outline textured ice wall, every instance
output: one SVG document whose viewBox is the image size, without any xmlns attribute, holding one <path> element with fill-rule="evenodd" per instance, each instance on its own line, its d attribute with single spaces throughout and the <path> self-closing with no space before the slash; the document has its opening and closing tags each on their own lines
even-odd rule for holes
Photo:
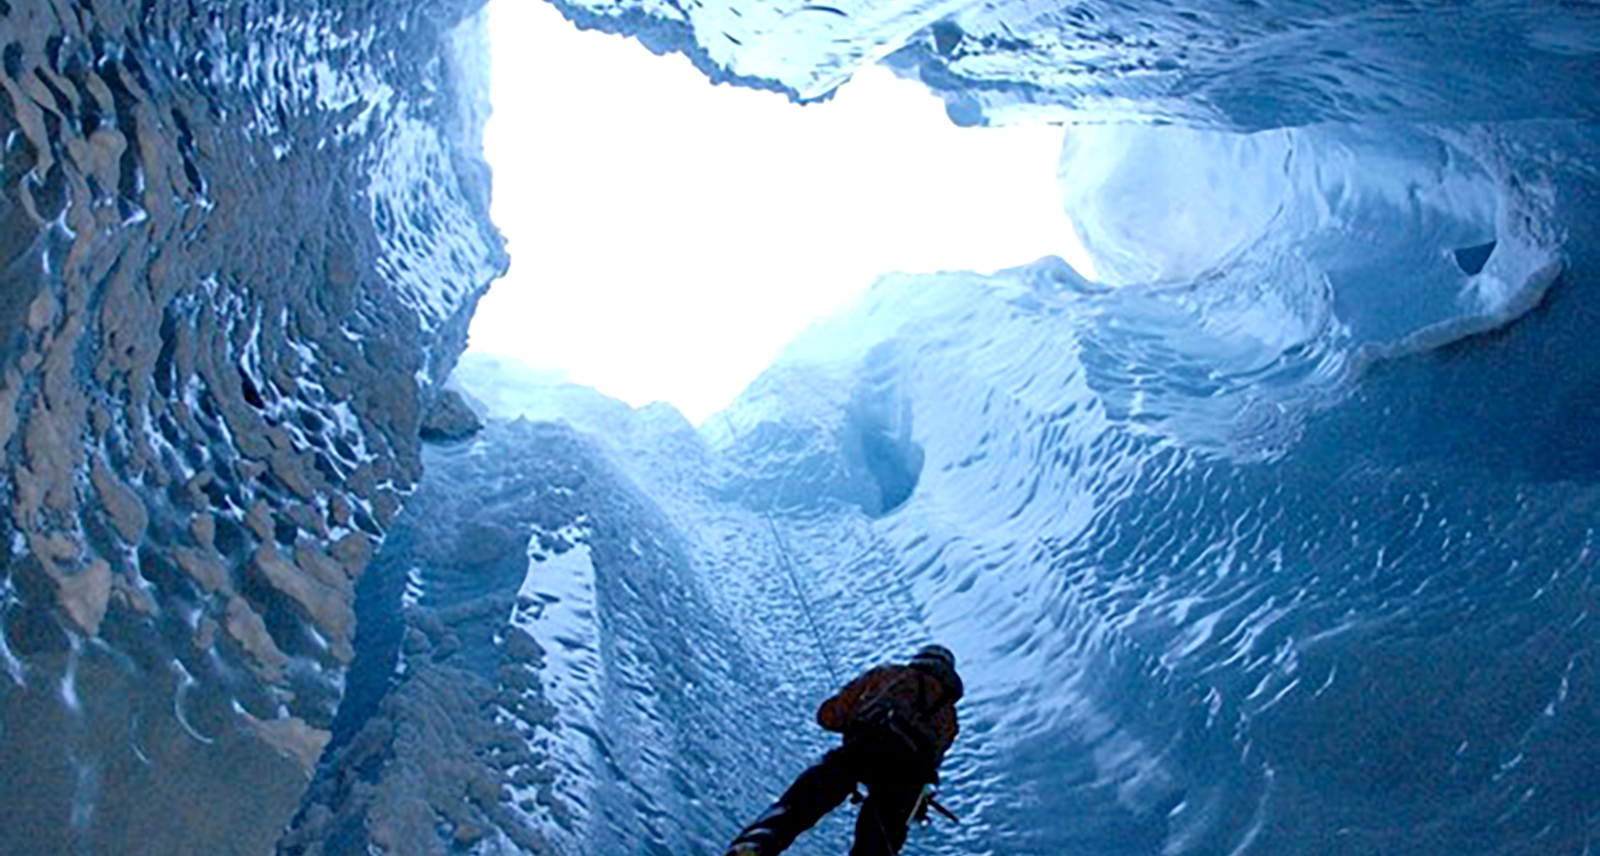
<svg viewBox="0 0 1600 856">
<path fill-rule="evenodd" d="M 792 773 L 830 742 L 811 721 L 814 705 L 864 650 L 882 652 L 917 640 L 916 629 L 896 625 L 907 599 L 891 582 L 868 595 L 882 622 L 821 651 L 806 628 L 787 566 L 805 586 L 817 576 L 816 557 L 853 551 L 876 562 L 870 522 L 905 500 L 919 473 L 902 398 L 873 380 L 893 384 L 893 362 L 882 362 L 853 396 L 836 400 L 819 388 L 800 390 L 807 378 L 776 370 L 763 388 L 818 407 L 815 420 L 784 421 L 777 409 L 757 407 L 711 432 L 736 446 L 722 451 L 667 404 L 634 409 L 504 358 L 467 355 L 454 376 L 490 416 L 488 428 L 468 442 L 427 451 L 428 474 L 362 585 L 363 640 L 346 711 L 303 813 L 279 850 L 286 854 L 331 854 L 371 842 L 393 852 L 455 846 L 491 853 L 508 843 L 560 853 L 713 853 L 750 808 L 780 790 Z M 843 813 L 794 853 L 823 854 L 846 822 Z M 787 515 L 798 507 L 813 512 L 800 522 Z M 843 580 L 861 568 L 831 568 Z"/>
<path fill-rule="evenodd" d="M 965 822 L 924 833 L 916 846 L 927 853 L 1065 854 L 1584 853 L 1600 828 L 1594 767 L 1600 687 L 1595 668 L 1597 444 L 1593 428 L 1600 364 L 1590 333 L 1595 317 L 1596 139 L 1558 126 L 1505 145 L 1503 187 L 1549 182 L 1549 222 L 1566 223 L 1567 264 L 1538 308 L 1495 332 L 1369 361 L 1353 376 L 1350 337 L 1297 339 L 1298 316 L 1255 295 L 1207 297 L 1211 279 L 1096 288 L 1053 260 L 994 275 L 888 276 L 841 317 L 817 324 L 728 412 L 707 424 L 730 463 L 730 501 L 772 509 L 827 644 L 850 666 L 862 666 L 930 635 L 955 647 L 966 666 L 965 731 L 946 767 L 948 798 Z M 857 437 L 883 428 L 851 414 L 859 399 L 901 416 L 921 465 L 908 501 L 882 518 L 828 490 Z M 811 647 L 812 634 L 778 563 L 746 567 L 780 633 L 749 635 L 750 644 Z M 777 473 L 799 487 L 774 497 L 752 473 Z M 816 853 L 845 847 L 837 829 L 819 833 Z M 1255 324 L 1239 324 L 1236 306 L 1255 306 Z"/>
<path fill-rule="evenodd" d="M 1179 4 L 1095 0 L 1070 4 L 1045 0 L 868 0 L 676 3 L 669 0 L 557 0 L 557 5 L 580 25 L 635 35 L 654 50 L 684 51 L 713 77 L 778 88 L 804 100 L 825 96 L 864 64 L 881 61 L 922 80 L 946 99 L 951 117 L 961 125 L 1076 118 L 1102 121 L 1137 117 L 1246 130 L 1336 121 L 1402 118 L 1409 121 L 1495 120 L 1596 115 L 1589 93 L 1600 42 L 1600 14 L 1584 5 L 1480 0 L 1462 3 L 1395 3 L 1208 0 Z"/>
<path fill-rule="evenodd" d="M 1285 331 L 1274 344 L 1231 322 L 1228 302 L 1196 303 L 1194 283 L 1096 287 L 1053 259 L 994 275 L 887 276 L 841 316 L 814 325 L 729 409 L 696 434 L 664 405 L 639 410 L 500 362 L 467 358 L 457 376 L 498 415 L 562 420 L 592 436 L 577 443 L 564 428 L 510 424 L 430 460 L 429 499 L 380 561 L 398 603 L 419 633 L 372 728 L 424 739 L 351 741 L 362 770 L 382 771 L 374 788 L 347 776 L 354 817 L 405 799 L 407 777 L 479 747 L 461 780 L 489 782 L 462 799 L 429 797 L 436 830 L 483 842 L 536 830 L 562 852 L 714 852 L 832 740 L 809 721 L 813 706 L 848 673 L 937 637 L 959 651 L 968 683 L 963 734 L 945 768 L 945 798 L 965 820 L 914 833 L 917 852 L 1017 854 L 1581 853 L 1600 827 L 1596 790 L 1595 527 L 1600 451 L 1592 426 L 1600 368 L 1590 334 L 1595 320 L 1593 230 L 1573 230 L 1570 263 L 1538 309 L 1494 333 L 1371 361 L 1359 378 L 1304 369 L 1352 364 L 1352 340 L 1295 341 L 1294 316 L 1262 310 L 1262 326 Z M 1555 190 L 1548 216 L 1567 223 L 1595 201 L 1594 138 L 1532 138 L 1500 187 L 1546 174 Z M 586 679 L 566 709 L 518 723 L 495 718 L 505 698 L 558 699 L 557 656 L 518 657 L 516 593 L 534 593 L 524 609 L 567 622 L 566 655 Z M 795 845 L 799 855 L 839 853 L 849 845 L 848 806 Z M 548 749 L 560 721 L 589 781 L 557 772 L 574 754 Z M 566 824 L 550 810 L 572 792 L 590 809 Z M 450 701 L 466 686 L 496 700 L 472 713 Z M 693 692 L 667 691 L 692 665 Z M 437 709 L 462 712 L 453 724 L 429 719 Z M 675 544 L 670 562 L 649 544 Z M 474 570 L 492 550 L 496 571 Z M 623 529 L 642 549 L 620 549 Z"/>
<path fill-rule="evenodd" d="M 685 508 L 676 497 L 701 495 L 710 472 L 704 446 L 677 412 L 658 407 L 638 414 L 589 390 L 567 387 L 538 404 L 547 387 L 467 357 L 467 375 L 512 382 L 495 411 L 505 416 L 519 407 L 561 414 L 599 433 L 586 437 L 566 426 L 499 420 L 465 443 L 427 450 L 427 479 L 409 502 L 362 586 L 362 645 L 336 735 L 299 818 L 279 846 L 281 854 L 412 853 L 702 853 L 733 824 L 735 809 L 774 785 L 772 743 L 798 754 L 804 706 L 792 704 L 782 678 L 757 667 L 740 646 L 741 627 L 758 616 L 715 612 L 707 580 L 694 572 L 707 561 L 698 507 Z M 773 734 L 773 722 L 786 722 L 790 737 Z"/>
<path fill-rule="evenodd" d="M 1064 193 L 1116 284 L 1088 283 L 1054 258 L 999 274 L 886 278 L 852 310 L 804 335 L 728 412 L 707 423 L 707 450 L 655 460 L 679 478 L 639 479 L 695 548 L 688 558 L 752 659 L 795 683 L 800 706 L 831 688 L 822 646 L 847 669 L 901 653 L 932 634 L 955 646 L 967 667 L 966 731 L 948 765 L 949 800 L 967 821 L 924 836 L 918 849 L 948 854 L 1587 853 L 1596 839 L 1595 502 L 1595 261 L 1594 10 L 1572 4 L 992 3 L 560 3 L 572 19 L 690 54 L 711 76 L 821 98 L 861 63 L 881 60 L 941 91 L 961 124 L 1046 120 L 1174 122 L 1197 130 L 1101 128 L 1078 132 L 1063 167 Z M 567 400 L 592 431 L 638 430 L 622 412 Z M 839 852 L 848 836 L 839 824 L 818 829 L 796 852 Z M 779 782 L 802 764 L 772 738 Z M 599 771 L 600 781 L 639 783 L 629 772 Z M 748 796 L 743 821 L 771 795 Z"/>
<path fill-rule="evenodd" d="M 476 153 L 478 70 L 460 57 L 470 31 L 450 32 L 477 3 L 309 4 L 27 1 L 0 3 L 0 142 L 0 266 L 0 442 L 6 451 L 0 477 L 0 764 L 6 771 L 0 853 L 263 853 L 291 814 L 329 731 L 353 649 L 353 586 L 420 471 L 419 427 L 458 351 L 476 298 L 505 261 L 487 217 L 487 174 Z"/>
</svg>

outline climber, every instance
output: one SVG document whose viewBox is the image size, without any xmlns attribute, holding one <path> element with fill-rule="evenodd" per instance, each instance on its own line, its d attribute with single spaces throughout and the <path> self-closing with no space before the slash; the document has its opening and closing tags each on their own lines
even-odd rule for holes
<svg viewBox="0 0 1600 856">
<path fill-rule="evenodd" d="M 863 784 L 869 789 L 858 815 L 851 856 L 895 856 L 904 842 L 913 813 L 925 812 L 933 786 L 939 782 L 938 767 L 958 732 L 955 704 L 964 693 L 952 651 L 938 644 L 922 647 L 907 664 L 884 664 L 866 671 L 821 705 L 815 717 L 823 729 L 843 733 L 843 743 L 801 774 L 791 787 L 736 838 L 725 856 L 775 856 Z"/>
</svg>

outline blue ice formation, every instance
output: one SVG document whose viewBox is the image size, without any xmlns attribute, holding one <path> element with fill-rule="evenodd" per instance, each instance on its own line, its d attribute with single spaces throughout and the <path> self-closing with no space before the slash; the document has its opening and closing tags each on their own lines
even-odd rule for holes
<svg viewBox="0 0 1600 856">
<path fill-rule="evenodd" d="M 636 411 L 591 391 L 469 355 L 455 377 L 497 415 L 566 422 L 562 429 L 498 422 L 468 445 L 429 452 L 429 479 L 399 531 L 485 523 L 506 502 L 521 508 L 497 590 L 527 598 L 493 613 L 471 660 L 507 664 L 520 609 L 575 602 L 592 623 L 561 636 L 562 613 L 532 631 L 550 656 L 519 687 L 530 699 L 580 698 L 526 729 L 545 757 L 588 759 L 580 775 L 552 764 L 552 805 L 575 807 L 558 822 L 537 798 L 517 824 L 548 830 L 578 852 L 712 853 L 829 741 L 809 722 L 811 708 L 847 674 L 936 637 L 959 652 L 968 684 L 963 734 L 946 765 L 945 799 L 965 822 L 915 832 L 908 854 L 1586 853 L 1600 830 L 1597 511 L 1600 440 L 1593 430 L 1600 366 L 1592 341 L 1594 235 L 1577 214 L 1596 198 L 1593 174 L 1528 162 L 1548 180 L 1547 216 L 1567 226 L 1561 246 L 1523 246 L 1527 264 L 1489 260 L 1446 271 L 1515 202 L 1464 162 L 1459 176 L 1433 171 L 1464 203 L 1398 209 L 1379 185 L 1348 210 L 1312 205 L 1288 245 L 1254 234 L 1189 278 L 1112 286 L 1087 282 L 1056 258 L 997 273 L 885 277 L 851 307 L 805 332 L 733 405 L 697 431 L 664 405 Z M 1453 284 L 1456 300 L 1418 300 L 1387 326 L 1342 320 L 1384 292 L 1358 279 L 1342 294 L 1332 283 L 1352 268 Z M 468 572 L 454 557 L 421 565 L 414 610 L 461 616 Z M 1298 270 L 1323 288 L 1295 294 L 1250 257 L 1311 245 Z M 815 856 L 847 849 L 848 822 L 833 817 L 791 851 Z M 1512 283 L 1540 298 L 1538 307 L 1488 332 L 1461 333 L 1516 302 Z M 1395 243 L 1335 233 L 1387 210 Z M 528 483 L 475 494 L 462 489 L 487 470 Z M 533 477 L 555 460 L 583 475 Z M 432 647 L 401 657 L 437 669 Z M 1209 218 L 1218 235 L 1246 227 Z"/>
<path fill-rule="evenodd" d="M 1600 22 L 1589 7 L 1510 4 L 1199 3 L 1180 8 L 1108 3 L 565 3 L 569 18 L 690 54 L 711 76 L 821 98 L 864 62 L 883 62 L 942 93 L 958 123 L 1067 121 L 1060 189 L 1102 276 L 1091 282 L 1054 257 L 996 273 L 885 277 L 842 313 L 813 325 L 728 409 L 697 430 L 660 405 L 636 412 L 595 393 L 468 356 L 455 378 L 495 416 L 561 421 L 591 444 L 581 503 L 556 490 L 538 533 L 568 526 L 596 592 L 585 679 L 580 728 L 530 727 L 591 761 L 565 822 L 552 821 L 581 851 L 713 853 L 828 742 L 809 723 L 810 709 L 848 673 L 938 638 L 963 658 L 965 731 L 947 762 L 946 800 L 966 822 L 917 832 L 906 852 L 933 854 L 1589 854 L 1600 839 L 1600 566 L 1595 524 L 1600 507 L 1600 352 L 1595 345 L 1600 145 L 1593 88 Z M 430 459 L 430 478 L 522 448 L 514 423 Z M 505 590 L 559 595 L 572 584 L 537 556 L 506 572 Z M 835 817 L 794 847 L 799 855 L 842 852 L 849 825 Z M 419 576 L 447 601 L 454 572 L 443 565 Z M 695 674 L 692 688 L 665 686 L 669 675 Z M 642 581 L 673 579 L 670 597 Z M 630 496 L 613 508 L 596 493 Z"/>
<path fill-rule="evenodd" d="M 577 849 L 712 853 L 827 742 L 808 714 L 844 675 L 937 637 L 960 653 L 968 683 L 964 734 L 947 763 L 946 796 L 965 823 L 918 832 L 907 852 L 949 854 L 1584 853 L 1600 828 L 1595 536 L 1600 448 L 1593 430 L 1600 366 L 1591 338 L 1595 234 L 1581 216 L 1595 201 L 1594 142 L 1565 129 L 1537 127 L 1521 138 L 1400 132 L 1376 158 L 1370 132 L 1327 128 L 1252 139 L 1118 127 L 1078 135 L 1071 166 L 1104 176 L 1081 193 L 1101 259 L 1163 265 L 1154 280 L 1091 283 L 1052 257 L 992 275 L 891 276 L 798 338 L 736 402 L 697 431 L 662 404 L 635 411 L 592 391 L 469 354 L 454 376 L 496 416 L 561 421 L 588 438 L 581 488 L 540 477 L 512 495 L 539 528 L 512 546 L 501 589 L 560 603 L 573 584 L 545 558 L 547 531 L 570 531 L 594 590 L 595 633 L 566 637 L 585 663 L 586 702 L 528 730 L 556 756 L 591 759 L 563 799 L 582 807 L 552 827 L 535 799 L 523 824 L 555 830 Z M 569 442 L 548 434 L 518 441 L 513 424 L 431 458 L 414 526 L 441 526 L 433 490 L 486 515 L 455 474 Z M 1225 159 L 1276 164 L 1323 156 L 1303 173 L 1241 170 L 1236 208 L 1126 168 L 1169 142 L 1177 180 Z M 462 572 L 446 560 L 422 569 L 419 608 L 458 614 Z M 1190 252 L 1140 254 L 1173 247 L 1119 223 L 1160 224 L 1160 214 L 1192 225 Z M 835 817 L 794 848 L 801 855 L 843 851 L 849 825 Z M 568 693 L 572 670 L 548 659 L 550 693 Z M 491 642 L 474 656 L 506 659 L 505 642 Z"/>
<path fill-rule="evenodd" d="M 144 0 L 0 1 L 0 476 L 0 854 L 269 853 L 298 807 L 341 705 L 348 668 L 356 655 L 355 588 L 394 517 L 422 476 L 423 417 L 436 409 L 478 299 L 507 264 L 502 240 L 488 219 L 489 176 L 479 148 L 486 66 L 480 0 L 383 3 Z"/>
<path fill-rule="evenodd" d="M 697 430 L 667 405 L 632 410 L 595 392 L 460 353 L 476 299 L 506 261 L 486 216 L 481 2 L 212 3 L 0 0 L 4 47 L 0 439 L 6 447 L 0 561 L 0 853 L 713 853 L 827 743 L 809 714 L 850 672 L 937 638 L 958 651 L 968 689 L 944 799 L 966 822 L 917 832 L 909 853 L 1013 855 L 1590 854 L 1600 836 L 1600 640 L 1597 232 L 1600 15 L 1583 2 L 1195 2 L 558 0 L 569 19 L 688 54 L 711 78 L 819 100 L 870 62 L 924 82 L 960 124 L 1068 123 L 1058 183 L 1101 275 L 1093 282 L 1051 257 L 991 275 L 892 276 L 797 339 L 731 407 Z M 802 856 L 845 850 L 844 811 L 794 848 Z M 479 433 L 440 390 L 449 376 L 491 419 Z"/>
<path fill-rule="evenodd" d="M 1591 5 L 1472 0 L 1460 3 L 1397 2 L 1375 5 L 1354 0 L 1204 0 L 1178 5 L 1096 0 L 1070 4 L 1037 0 L 865 0 L 679 3 L 672 0 L 554 0 L 580 26 L 632 35 L 655 51 L 682 51 L 715 79 L 779 89 L 802 101 L 825 97 L 865 64 L 880 62 L 922 81 L 946 99 L 951 118 L 964 125 L 1020 121 L 1156 119 L 1248 131 L 1334 120 L 1474 121 L 1594 117 L 1592 58 L 1600 51 L 1600 15 Z"/>
<path fill-rule="evenodd" d="M 969 685 L 964 733 L 946 766 L 945 795 L 965 823 L 916 832 L 908 853 L 1584 853 L 1597 826 L 1596 520 L 1600 450 L 1591 427 L 1600 375 L 1589 333 L 1597 319 L 1572 271 L 1592 270 L 1592 257 L 1574 253 L 1537 310 L 1496 332 L 1368 358 L 1356 374 L 1352 340 L 1285 341 L 1272 370 L 1242 371 L 1266 350 L 1256 331 L 1192 303 L 1195 283 L 1099 287 L 1052 258 L 995 275 L 888 276 L 846 311 L 803 334 L 733 406 L 697 431 L 664 405 L 633 411 L 594 392 L 468 355 L 456 377 L 498 415 L 567 423 L 496 422 L 473 442 L 429 453 L 429 476 L 396 536 L 441 546 L 384 559 L 414 567 L 413 621 L 483 641 L 441 661 L 476 663 L 487 676 L 521 663 L 515 628 L 536 607 L 550 624 L 524 623 L 540 644 L 535 677 L 486 684 L 533 699 L 578 698 L 524 729 L 545 760 L 526 763 L 553 784 L 511 827 L 542 829 L 577 852 L 712 852 L 826 743 L 809 711 L 845 674 L 938 637 L 960 653 Z M 842 852 L 849 825 L 835 817 L 794 848 L 800 855 Z M 518 509 L 499 559 L 457 552 L 490 539 L 510 505 Z M 440 670 L 438 649 L 418 644 L 400 669 Z M 573 631 L 557 604 L 576 605 L 590 622 Z"/>
</svg>

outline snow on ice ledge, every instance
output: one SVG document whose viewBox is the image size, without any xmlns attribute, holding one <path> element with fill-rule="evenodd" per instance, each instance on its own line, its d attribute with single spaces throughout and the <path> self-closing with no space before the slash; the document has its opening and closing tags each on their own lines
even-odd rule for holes
<svg viewBox="0 0 1600 856">
<path fill-rule="evenodd" d="M 529 541 L 529 567 L 509 622 L 529 634 L 549 658 L 541 671 L 541 682 L 555 710 L 555 722 L 540 725 L 530 743 L 551 760 L 557 772 L 551 786 L 574 816 L 558 820 L 549 804 L 533 810 L 529 819 L 571 853 L 589 824 L 588 807 L 592 802 L 586 788 L 595 778 L 596 735 L 603 669 L 593 564 L 586 521 L 582 519 L 548 534 L 536 527 Z M 536 804 L 539 785 L 514 786 L 513 804 Z M 570 823 L 584 830 L 576 835 L 565 830 Z M 546 550 L 545 542 L 558 546 Z"/>
</svg>

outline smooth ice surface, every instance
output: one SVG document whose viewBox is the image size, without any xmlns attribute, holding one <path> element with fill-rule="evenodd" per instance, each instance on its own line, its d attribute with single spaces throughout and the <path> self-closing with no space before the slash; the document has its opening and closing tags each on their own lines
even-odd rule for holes
<svg viewBox="0 0 1600 856">
<path fill-rule="evenodd" d="M 1379 127 L 1321 125 L 1246 134 L 1136 125 L 1082 127 L 1069 130 L 1057 178 L 1065 201 L 1102 281 L 1108 285 L 1205 283 L 1208 327 L 1227 325 L 1279 348 L 1312 338 L 1311 325 L 1335 324 L 1337 338 L 1387 351 L 1495 325 L 1528 309 L 1549 279 L 1538 270 L 1557 264 L 1559 238 L 1548 214 L 1549 184 L 1504 183 L 1489 171 L 1500 167 L 1492 140 L 1462 131 L 1391 124 Z M 1460 253 L 1490 250 L 1468 270 Z M 1241 299 L 1227 309 L 1214 302 L 1226 291 Z"/>
<path fill-rule="evenodd" d="M 1492 177 L 1471 156 L 1425 132 L 1393 125 L 1378 129 L 1330 125 L 1243 134 L 1164 127 L 1105 125 L 1069 129 L 1057 179 L 1068 209 L 1078 215 L 1102 281 L 1113 284 L 1192 279 L 1267 240 L 1284 247 L 1315 242 L 1310 251 L 1355 256 L 1349 243 L 1380 240 L 1389 246 L 1366 244 L 1362 256 L 1408 249 L 1413 252 L 1479 244 L 1494 237 L 1498 191 Z"/>
</svg>

